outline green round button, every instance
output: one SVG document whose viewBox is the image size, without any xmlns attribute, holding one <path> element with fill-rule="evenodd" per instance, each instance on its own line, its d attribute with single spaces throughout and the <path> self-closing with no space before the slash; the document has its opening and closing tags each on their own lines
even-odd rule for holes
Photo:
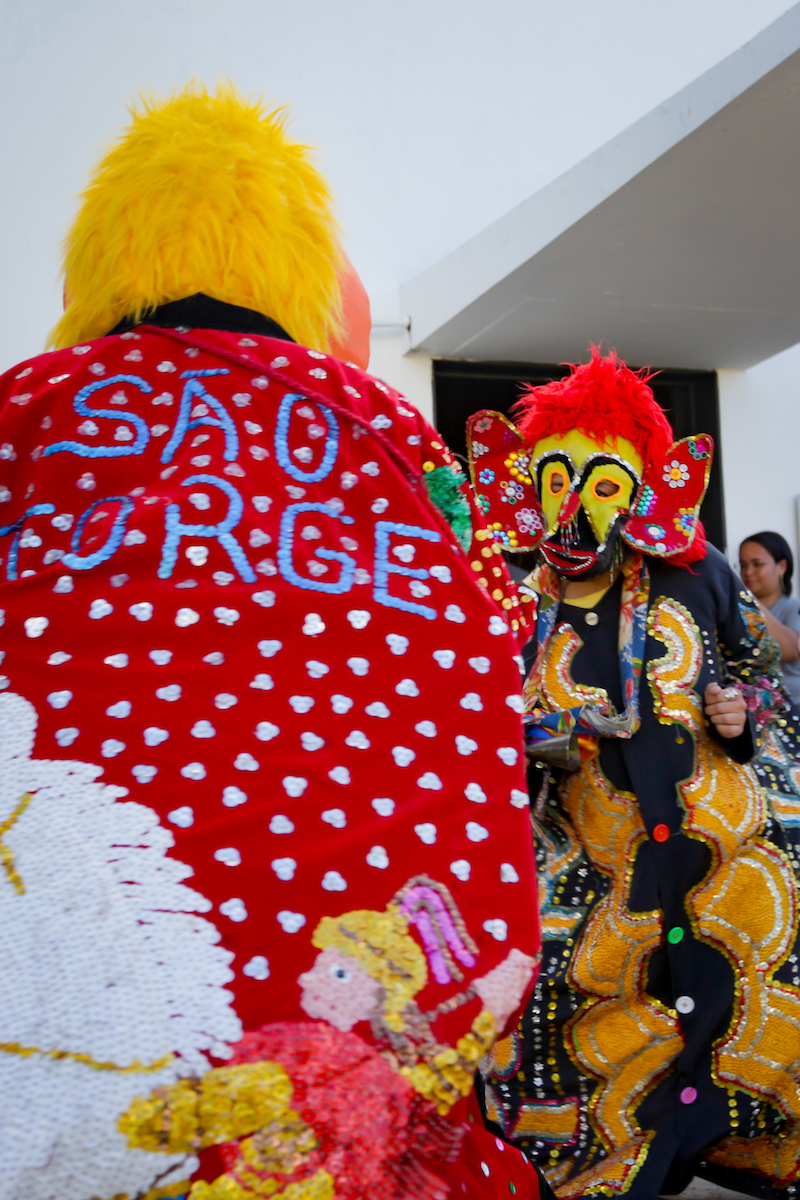
<svg viewBox="0 0 800 1200">
<path fill-rule="evenodd" d="M 680 927 L 674 927 L 669 930 L 667 937 L 669 942 L 673 944 L 679 943 L 684 938 L 684 930 Z"/>
</svg>

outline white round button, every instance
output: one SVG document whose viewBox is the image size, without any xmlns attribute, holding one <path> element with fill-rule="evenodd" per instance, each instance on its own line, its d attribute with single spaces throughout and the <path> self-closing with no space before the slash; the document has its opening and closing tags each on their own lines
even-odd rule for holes
<svg viewBox="0 0 800 1200">
<path fill-rule="evenodd" d="M 677 1011 L 683 1014 L 691 1013 L 695 1007 L 695 1001 L 689 996 L 684 995 L 677 998 L 676 1003 L 676 1007 Z"/>
<path fill-rule="evenodd" d="M 588 611 L 585 616 L 585 623 L 591 626 L 595 626 L 598 624 L 599 618 L 597 613 L 593 611 Z"/>
</svg>

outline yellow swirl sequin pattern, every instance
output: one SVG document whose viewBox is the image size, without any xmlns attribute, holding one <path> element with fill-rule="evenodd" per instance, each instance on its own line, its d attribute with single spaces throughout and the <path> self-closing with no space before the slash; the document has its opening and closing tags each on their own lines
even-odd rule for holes
<svg viewBox="0 0 800 1200">
<path fill-rule="evenodd" d="M 599 1165 L 575 1176 L 559 1194 L 565 1197 L 609 1185 L 615 1191 L 628 1184 L 646 1156 L 650 1138 L 640 1128 L 632 1114 L 653 1084 L 669 1067 L 684 1045 L 675 1016 L 643 990 L 646 959 L 662 942 L 662 922 L 659 912 L 631 912 L 627 906 L 633 864 L 639 843 L 646 835 L 636 800 L 632 793 L 615 791 L 593 761 L 572 777 L 561 799 L 574 827 L 578 830 L 590 861 L 612 880 L 609 892 L 595 907 L 577 945 L 570 970 L 570 984 L 591 998 L 576 1013 L 565 1033 L 571 1054 L 581 1070 L 600 1082 L 590 1104 L 590 1116 L 610 1154 Z"/>
<path fill-rule="evenodd" d="M 686 809 L 684 832 L 708 844 L 713 860 L 708 875 L 690 894 L 688 905 L 695 936 L 719 949 L 731 962 L 738 985 L 730 1028 L 714 1048 L 713 1069 L 718 1081 L 773 1104 L 788 1121 L 782 1137 L 765 1136 L 754 1139 L 727 1138 L 709 1155 L 711 1161 L 788 1181 L 797 1177 L 800 1154 L 800 991 L 792 985 L 773 981 L 774 972 L 785 960 L 797 935 L 798 916 L 797 887 L 791 864 L 782 850 L 759 835 L 768 814 L 766 796 L 751 767 L 735 765 L 706 734 L 701 701 L 694 688 L 699 672 L 702 639 L 690 613 L 675 600 L 661 599 L 651 612 L 648 621 L 651 634 L 667 645 L 666 655 L 650 664 L 648 675 L 659 721 L 682 724 L 696 741 L 694 774 L 678 786 Z"/>
</svg>

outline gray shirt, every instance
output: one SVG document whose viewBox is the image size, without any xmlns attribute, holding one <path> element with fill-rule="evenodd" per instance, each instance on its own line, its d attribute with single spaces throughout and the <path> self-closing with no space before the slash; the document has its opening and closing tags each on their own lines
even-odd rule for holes
<svg viewBox="0 0 800 1200">
<path fill-rule="evenodd" d="M 791 630 L 800 632 L 800 601 L 792 596 L 783 596 L 768 609 L 776 619 Z M 784 685 L 795 705 L 800 707 L 800 659 L 793 662 L 782 662 L 782 671 L 784 679 Z"/>
</svg>

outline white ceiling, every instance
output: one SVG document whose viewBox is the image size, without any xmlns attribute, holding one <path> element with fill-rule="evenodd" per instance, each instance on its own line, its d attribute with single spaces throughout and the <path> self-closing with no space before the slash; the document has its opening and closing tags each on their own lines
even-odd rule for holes
<svg viewBox="0 0 800 1200">
<path fill-rule="evenodd" d="M 612 346 L 631 363 L 690 368 L 746 368 L 800 341 L 800 3 L 754 39 L 555 182 L 521 204 L 404 287 L 402 303 L 411 316 L 411 348 L 434 356 L 485 360 L 564 361 L 584 357 L 589 341 Z"/>
</svg>

